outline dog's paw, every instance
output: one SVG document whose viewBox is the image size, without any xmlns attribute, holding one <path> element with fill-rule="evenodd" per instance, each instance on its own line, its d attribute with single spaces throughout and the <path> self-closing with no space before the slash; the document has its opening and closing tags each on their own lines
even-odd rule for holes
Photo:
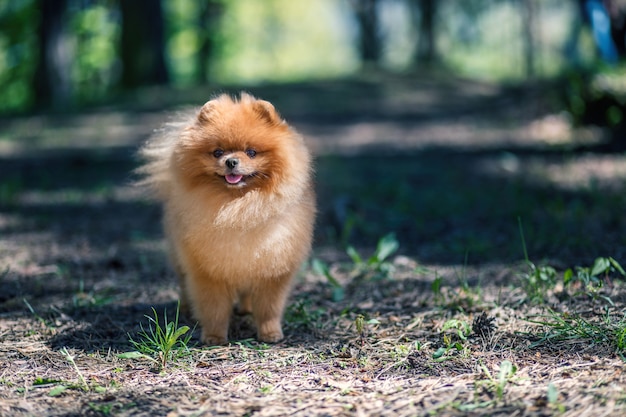
<svg viewBox="0 0 626 417">
<path fill-rule="evenodd" d="M 226 337 L 219 335 L 215 335 L 207 334 L 203 332 L 201 338 L 202 343 L 208 346 L 219 346 L 226 345 L 228 341 Z"/>
<path fill-rule="evenodd" d="M 281 329 L 276 330 L 272 331 L 259 332 L 258 336 L 258 340 L 262 342 L 271 343 L 276 343 L 281 341 L 284 337 L 283 333 Z"/>
</svg>

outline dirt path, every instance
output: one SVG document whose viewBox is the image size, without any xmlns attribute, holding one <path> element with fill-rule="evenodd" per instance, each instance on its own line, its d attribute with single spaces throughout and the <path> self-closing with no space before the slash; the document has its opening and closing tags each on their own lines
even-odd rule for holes
<svg viewBox="0 0 626 417">
<path fill-rule="evenodd" d="M 317 181 L 320 209 L 313 256 L 326 264 L 337 284 L 306 267 L 297 283 L 286 319 L 286 341 L 272 347 L 255 342 L 247 319 L 236 319 L 231 329 L 237 341 L 222 349 L 196 347 L 161 370 L 150 359 L 118 356 L 136 349 L 128 339 L 138 340 L 153 306 L 160 317 L 175 312 L 176 285 L 164 259 L 159 209 L 127 185 L 135 163 L 133 151 L 166 117 L 160 109 L 100 110 L 78 116 L 4 119 L 0 128 L 0 416 L 142 415 L 197 416 L 226 415 L 619 415 L 626 412 L 626 380 L 622 371 L 626 329 L 623 277 L 611 264 L 600 274 L 583 274 L 598 256 L 626 264 L 626 155 L 594 152 L 593 144 L 601 138 L 595 130 L 571 131 L 562 115 L 546 114 L 546 91 L 502 88 L 478 83 L 387 78 L 251 89 L 271 101 L 306 137 L 317 156 Z M 394 231 L 400 251 L 370 267 L 355 264 L 344 250 L 348 243 L 365 257 L 373 253 L 380 238 Z M 522 222 L 528 256 L 537 266 L 526 265 L 518 221 Z M 563 272 L 572 267 L 572 281 L 564 286 Z M 211 94 L 198 91 L 197 103 Z"/>
</svg>

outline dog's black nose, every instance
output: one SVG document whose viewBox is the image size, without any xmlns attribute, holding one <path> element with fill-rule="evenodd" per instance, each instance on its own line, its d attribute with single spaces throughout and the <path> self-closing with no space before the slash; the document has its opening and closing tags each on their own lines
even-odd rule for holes
<svg viewBox="0 0 626 417">
<path fill-rule="evenodd" d="M 239 164 L 239 159 L 235 158 L 230 158 L 226 160 L 225 163 L 228 168 L 233 169 Z"/>
</svg>

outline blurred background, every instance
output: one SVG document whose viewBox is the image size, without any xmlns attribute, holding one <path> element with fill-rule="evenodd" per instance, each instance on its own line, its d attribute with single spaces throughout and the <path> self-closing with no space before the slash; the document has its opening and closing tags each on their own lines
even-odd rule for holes
<svg viewBox="0 0 626 417">
<path fill-rule="evenodd" d="M 624 80 L 618 65 L 626 50 L 624 39 L 626 3 L 622 0 L 318 0 L 311 2 L 284 0 L 145 0 L 140 2 L 113 0 L 2 0 L 0 6 L 0 112 L 11 113 L 44 109 L 70 109 L 114 99 L 121 93 L 148 86 L 166 86 L 179 89 L 200 85 L 249 85 L 347 77 L 374 69 L 404 74 L 432 68 L 459 76 L 507 83 L 568 77 L 571 91 L 564 104 L 574 117 L 583 117 L 585 102 L 602 93 L 607 102 L 599 122 L 615 125 L 621 123 Z M 601 86 L 592 86 L 595 72 L 605 76 Z"/>
</svg>

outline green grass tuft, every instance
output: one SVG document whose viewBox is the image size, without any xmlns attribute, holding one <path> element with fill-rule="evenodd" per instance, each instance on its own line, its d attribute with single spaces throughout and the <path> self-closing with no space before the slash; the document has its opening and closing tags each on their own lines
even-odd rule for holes
<svg viewBox="0 0 626 417">
<path fill-rule="evenodd" d="M 167 311 L 164 311 L 163 320 L 161 323 L 159 317 L 155 309 L 152 308 L 154 318 L 147 315 L 145 316 L 149 321 L 148 329 L 145 329 L 141 323 L 141 330 L 138 334 L 141 340 L 136 341 L 129 335 L 130 341 L 140 354 L 144 355 L 152 359 L 159 365 L 160 369 L 165 369 L 168 363 L 190 354 L 188 346 L 192 335 L 188 326 L 179 326 L 179 305 L 177 305 L 176 313 L 174 321 L 169 321 L 167 315 Z"/>
</svg>

